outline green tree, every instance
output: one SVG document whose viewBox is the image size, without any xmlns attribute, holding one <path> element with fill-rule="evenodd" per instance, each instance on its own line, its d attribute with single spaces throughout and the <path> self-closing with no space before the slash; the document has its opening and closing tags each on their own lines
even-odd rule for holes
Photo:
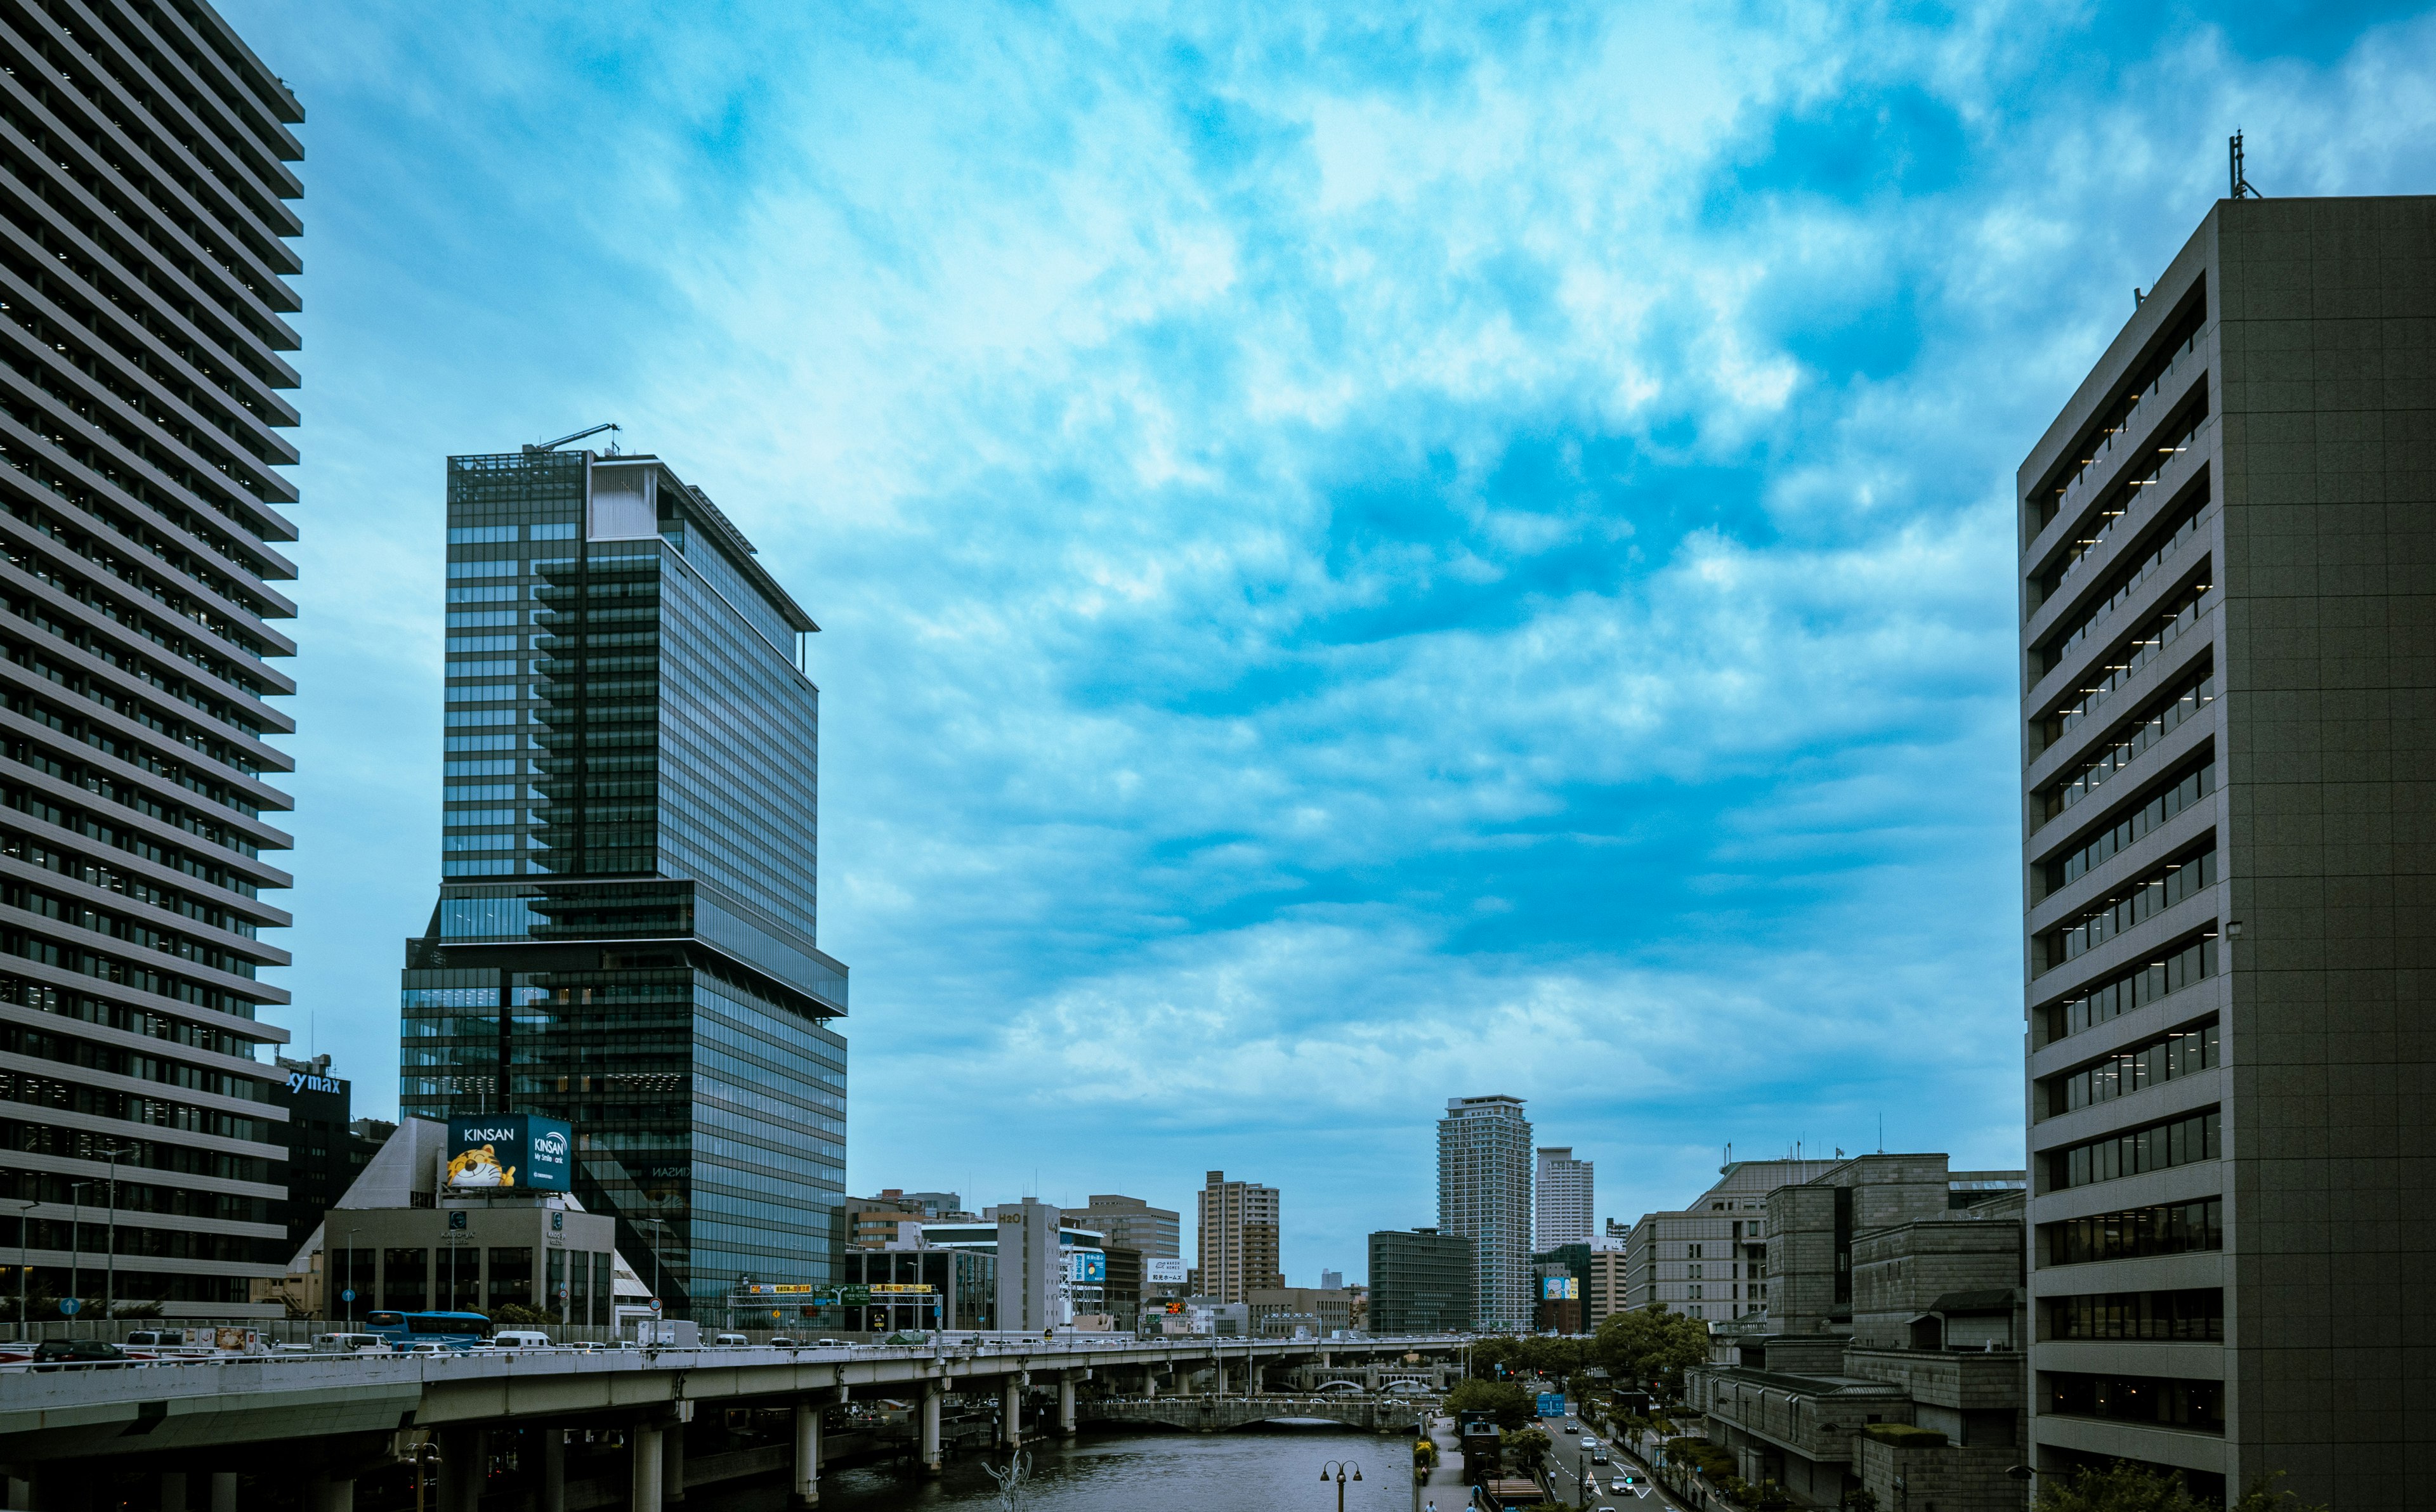
<svg viewBox="0 0 2436 1512">
<path fill-rule="evenodd" d="M 1662 1301 L 1641 1310 L 1612 1313 L 1603 1320 L 1591 1346 L 1592 1357 L 1620 1382 L 1638 1382 L 1657 1380 L 1669 1393 L 1679 1391 L 1683 1370 L 1709 1359 L 1709 1342 L 1706 1325 L 1697 1320 L 1673 1313 Z"/>
<path fill-rule="evenodd" d="M 1553 1441 L 1546 1432 L 1534 1424 L 1503 1434 L 1501 1437 L 1502 1457 L 1508 1468 L 1522 1474 L 1529 1474 L 1553 1447 Z"/>
<path fill-rule="evenodd" d="M 1536 1404 L 1530 1393 L 1513 1382 L 1472 1380 L 1460 1382 L 1446 1397 L 1443 1411 L 1455 1416 L 1467 1412 L 1488 1412 L 1501 1430 L 1518 1430 L 1536 1419 Z"/>
</svg>

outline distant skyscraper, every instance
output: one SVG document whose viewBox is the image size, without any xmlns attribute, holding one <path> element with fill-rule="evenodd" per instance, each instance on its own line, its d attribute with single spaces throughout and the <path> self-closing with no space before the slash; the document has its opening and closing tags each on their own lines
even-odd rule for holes
<svg viewBox="0 0 2436 1512">
<path fill-rule="evenodd" d="M 659 1282 L 671 1310 L 710 1307 L 746 1274 L 764 1283 L 831 1280 L 832 1224 L 843 1202 L 846 1044 L 828 1025 L 846 1011 L 846 970 L 814 946 L 818 691 L 801 669 L 801 636 L 816 629 L 720 510 L 654 458 L 528 447 L 518 454 L 458 456 L 448 461 L 446 727 L 441 895 L 425 936 L 409 941 L 404 980 L 401 1102 L 405 1113 L 435 1119 L 508 1108 L 569 1119 L 577 1131 L 576 1190 L 588 1208 L 618 1218 L 620 1248 Z"/>
<path fill-rule="evenodd" d="M 1587 1243 L 1594 1236 L 1593 1161 L 1573 1159 L 1571 1147 L 1540 1147 L 1537 1152 L 1537 1219 L 1535 1250 L 1545 1252 L 1562 1244 Z"/>
<path fill-rule="evenodd" d="M 2436 444 L 2427 338 L 2436 197 L 2219 200 L 2149 289 L 2018 471 L 2023 851 L 2034 1393 L 2027 1461 L 2043 1479 L 2117 1457 L 2186 1473 L 2196 1492 L 2230 1496 L 2277 1471 L 2299 1502 L 2347 1507 L 2436 1507 L 2436 1331 L 2427 1320 L 2436 1242 L 2428 1152 L 2436 1127 L 2428 907 L 2436 866 Z"/>
<path fill-rule="evenodd" d="M 1278 1189 L 1248 1182 L 1226 1180 L 1223 1171 L 1210 1171 L 1198 1196 L 1200 1285 L 1203 1294 L 1227 1303 L 1245 1301 L 1249 1289 L 1283 1287 L 1279 1246 L 1280 1198 Z"/>
<path fill-rule="evenodd" d="M 1337 1290 L 1343 1287 L 1343 1274 L 1338 1270 L 1323 1269 L 1320 1275 L 1320 1290 Z"/>
<path fill-rule="evenodd" d="M 1117 1194 L 1091 1194 L 1087 1208 L 1064 1210 L 1065 1221 L 1103 1233 L 1111 1244 L 1137 1250 L 1146 1258 L 1180 1259 L 1180 1214 L 1175 1210 L 1157 1208 L 1139 1198 Z"/>
<path fill-rule="evenodd" d="M 1439 1231 L 1470 1242 L 1475 1259 L 1475 1323 L 1480 1328 L 1522 1330 L 1532 1324 L 1532 1129 L 1522 1101 L 1508 1095 L 1450 1099 L 1446 1115 L 1438 1123 Z"/>
<path fill-rule="evenodd" d="M 6 1289 L 66 1295 L 78 1249 L 87 1295 L 103 1288 L 101 1209 L 115 1177 L 115 1299 L 164 1302 L 173 1316 L 277 1315 L 277 1304 L 248 1304 L 249 1281 L 285 1274 L 282 1072 L 263 1051 L 288 1038 L 256 1015 L 289 999 L 257 976 L 289 958 L 262 936 L 291 922 L 270 898 L 287 888 L 283 739 L 295 721 L 268 700 L 291 693 L 289 618 L 292 483 L 298 254 L 298 100 L 211 7 L 194 0 L 94 0 L 92 5 L 14 9 L 0 35 L 8 116 L 0 386 L 7 708 L 0 716 L 8 911 L 0 1003 L 9 1058 L 0 1184 L 11 1258 L 32 1269 Z"/>
</svg>

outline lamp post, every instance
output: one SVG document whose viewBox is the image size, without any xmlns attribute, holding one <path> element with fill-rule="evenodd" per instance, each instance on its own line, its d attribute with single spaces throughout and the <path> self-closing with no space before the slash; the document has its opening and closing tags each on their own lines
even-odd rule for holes
<svg viewBox="0 0 2436 1512">
<path fill-rule="evenodd" d="M 41 1205 L 39 1200 L 19 1200 L 16 1205 L 20 1210 L 19 1228 L 19 1307 L 17 1322 L 21 1329 L 29 1327 L 27 1296 L 27 1284 L 29 1269 L 27 1262 L 27 1229 L 30 1224 L 29 1213 Z"/>
<path fill-rule="evenodd" d="M 345 1275 L 342 1279 L 341 1295 L 346 1311 L 345 1320 L 348 1331 L 352 1332 L 353 1293 L 355 1240 L 360 1233 L 360 1227 L 352 1226 L 346 1231 L 349 1243 L 344 1252 L 345 1256 L 344 1265 Z"/>
<path fill-rule="evenodd" d="M 1350 1469 L 1350 1480 L 1357 1483 L 1363 1479 L 1358 1462 L 1339 1461 L 1324 1462 L 1320 1478 L 1324 1485 L 1332 1478 L 1336 1484 L 1338 1512 L 1344 1512 L 1345 1495 L 1348 1466 Z"/>
<path fill-rule="evenodd" d="M 660 1258 L 656 1243 L 646 1234 L 644 1243 L 652 1261 L 652 1298 L 655 1315 L 662 1311 L 659 1285 Z M 647 1228 L 668 1230 L 667 1222 L 656 1218 L 644 1218 L 635 1221 L 638 1231 Z"/>
<path fill-rule="evenodd" d="M 90 1181 L 71 1182 L 72 1203 L 71 1244 L 71 1273 L 68 1297 L 80 1308 L 80 1227 L 81 1191 L 94 1183 Z M 70 1336 L 74 1335 L 76 1312 L 68 1312 Z"/>
<path fill-rule="evenodd" d="M 104 1321 L 114 1317 L 115 1203 L 116 1163 L 122 1156 L 131 1157 L 142 1154 L 140 1146 L 122 1147 L 113 1144 L 104 1155 L 109 1164 L 107 1244 Z"/>
</svg>

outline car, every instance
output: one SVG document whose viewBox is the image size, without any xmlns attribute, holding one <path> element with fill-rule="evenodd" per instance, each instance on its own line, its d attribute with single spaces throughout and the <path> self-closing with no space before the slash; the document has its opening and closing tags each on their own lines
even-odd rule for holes
<svg viewBox="0 0 2436 1512">
<path fill-rule="evenodd" d="M 1568 1418 L 1564 1425 L 1565 1431 L 1569 1433 L 1577 1433 L 1581 1430 L 1577 1420 Z"/>
<path fill-rule="evenodd" d="M 459 1352 L 447 1345 L 434 1341 L 426 1340 L 412 1343 L 405 1352 L 417 1356 L 430 1356 L 446 1355 Z"/>
<path fill-rule="evenodd" d="M 31 1354 L 35 1369 L 56 1369 L 70 1365 L 104 1368 L 123 1367 L 129 1357 L 114 1345 L 96 1339 L 44 1340 Z"/>
<path fill-rule="evenodd" d="M 355 1332 L 335 1332 L 316 1335 L 312 1342 L 316 1352 L 381 1353 L 392 1352 L 387 1341 L 379 1335 Z"/>
<path fill-rule="evenodd" d="M 844 1342 L 833 1338 L 820 1338 L 814 1342 L 817 1347 L 844 1347 Z"/>
<path fill-rule="evenodd" d="M 1623 1476 L 1619 1475 L 1612 1479 L 1609 1487 L 1610 1491 L 1621 1493 L 1630 1491 L 1630 1485 Z"/>
<path fill-rule="evenodd" d="M 1610 1464 L 1610 1456 L 1604 1447 L 1593 1451 L 1592 1460 L 1592 1464 Z"/>
<path fill-rule="evenodd" d="M 712 1347 L 728 1347 L 748 1346 L 750 1342 L 746 1335 L 734 1332 L 722 1332 L 714 1335 L 710 1341 Z"/>
<path fill-rule="evenodd" d="M 495 1333 L 491 1342 L 493 1347 L 498 1348 L 547 1348 L 552 1346 L 547 1332 L 533 1330 L 501 1330 Z"/>
<path fill-rule="evenodd" d="M 774 1336 L 769 1342 L 769 1347 L 775 1347 L 793 1348 L 801 1347 L 799 1341 L 788 1336 Z"/>
<path fill-rule="evenodd" d="M 1594 1451 L 1600 1447 L 1598 1440 L 1588 1434 L 1581 1436 L 1580 1447 L 1586 1451 Z"/>
</svg>

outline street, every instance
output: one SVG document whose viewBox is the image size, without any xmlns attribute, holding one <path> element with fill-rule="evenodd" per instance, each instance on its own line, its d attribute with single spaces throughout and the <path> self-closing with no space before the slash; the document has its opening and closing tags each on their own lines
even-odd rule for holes
<svg viewBox="0 0 2436 1512">
<path fill-rule="evenodd" d="M 1592 1508 L 1611 1508 L 1615 1512 L 1683 1512 L 1680 1503 L 1657 1485 L 1652 1469 L 1580 1421 L 1559 1416 L 1539 1418 L 1539 1425 L 1553 1442 L 1546 1460 L 1559 1499 Z M 1645 1500 L 1629 1491 L 1615 1491 L 1609 1488 L 1615 1477 L 1628 1470 L 1651 1487 Z M 1608 1452 L 1610 1464 L 1587 1463 L 1593 1452 L 1581 1447 L 1585 1436 L 1593 1439 Z M 1587 1499 L 1582 1495 L 1582 1470 L 1592 1471 L 1592 1487 Z M 1570 1420 L 1577 1425 L 1569 1430 L 1566 1425 Z"/>
</svg>

